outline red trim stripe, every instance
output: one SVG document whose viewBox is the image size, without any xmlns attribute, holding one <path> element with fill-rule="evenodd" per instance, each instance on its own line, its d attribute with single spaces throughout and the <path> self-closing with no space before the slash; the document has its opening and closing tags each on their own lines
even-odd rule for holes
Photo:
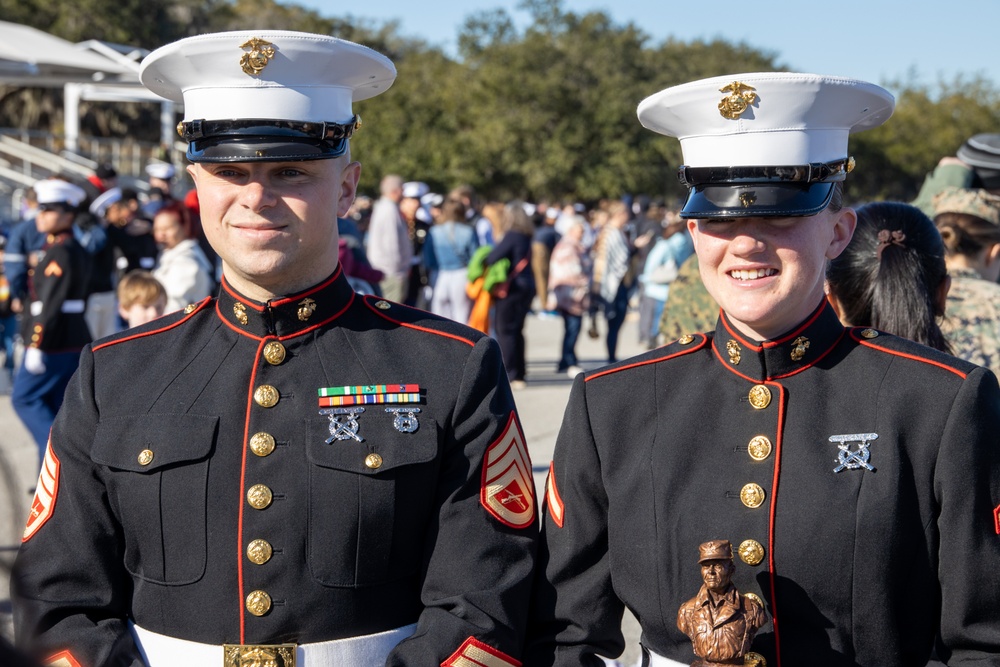
<svg viewBox="0 0 1000 667">
<path fill-rule="evenodd" d="M 386 300 L 369 295 L 364 297 L 362 301 L 372 312 L 386 320 L 403 327 L 425 332 L 456 340 L 466 344 L 471 347 L 475 347 L 475 342 L 457 335 L 444 332 L 408 323 L 401 322 L 389 316 L 384 312 L 373 306 L 369 299 Z"/>
<path fill-rule="evenodd" d="M 549 515 L 557 526 L 562 528 L 564 524 L 564 516 L 565 507 L 557 488 L 554 467 L 554 461 L 551 461 L 546 486 L 546 505 Z M 997 532 L 1000 533 L 1000 528 Z"/>
<path fill-rule="evenodd" d="M 96 352 L 98 350 L 131 340 L 147 337 L 170 330 L 181 325 L 200 311 L 211 301 L 212 297 L 207 297 L 197 304 L 197 306 L 193 311 L 173 324 L 157 329 L 146 332 L 136 334 L 106 342 L 93 347 L 92 351 Z"/>
<path fill-rule="evenodd" d="M 675 353 L 666 356 L 625 365 L 620 367 L 610 368 L 585 377 L 585 382 L 589 382 L 597 378 L 629 369 L 662 362 L 691 353 L 703 348 L 708 339 L 704 334 L 697 334 L 701 341 Z"/>
<path fill-rule="evenodd" d="M 441 667 L 521 667 L 522 663 L 499 650 L 480 641 L 470 635 L 454 653 L 441 663 Z"/>
<path fill-rule="evenodd" d="M 994 522 L 996 534 L 1000 535 L 1000 506 L 997 506 L 993 512 Z"/>
<path fill-rule="evenodd" d="M 222 313 L 220 309 L 220 304 L 216 302 L 216 312 L 220 320 L 226 324 L 231 330 L 246 337 L 256 340 L 262 340 L 267 337 L 276 338 L 281 341 L 289 340 L 313 331 L 327 325 L 341 316 L 352 304 L 356 294 L 352 292 L 348 301 L 343 308 L 335 313 L 329 318 L 285 336 L 277 337 L 270 335 L 263 337 L 259 337 L 232 324 Z"/>
<path fill-rule="evenodd" d="M 804 371 L 816 365 L 821 360 L 827 356 L 838 346 L 844 335 L 845 331 L 842 330 L 836 341 L 833 342 L 824 352 L 808 363 L 797 369 L 784 374 L 769 378 L 774 380 L 787 378 Z"/>
<path fill-rule="evenodd" d="M 774 630 L 776 661 L 777 667 L 781 667 L 781 649 L 776 592 L 775 535 L 775 522 L 781 459 L 785 410 L 785 391 L 782 385 L 775 383 L 769 383 L 778 389 L 778 422 L 775 447 L 775 460 L 769 511 L 768 559 L 771 595 L 771 603 L 772 625 Z"/>
<path fill-rule="evenodd" d="M 799 335 L 803 331 L 809 328 L 821 315 L 824 311 L 826 306 L 826 300 L 824 299 L 806 322 L 791 333 L 782 338 L 771 341 L 767 341 L 763 343 L 763 348 L 777 347 Z"/>
<path fill-rule="evenodd" d="M 893 350 L 874 344 L 868 340 L 860 337 L 859 332 L 870 327 L 859 327 L 851 330 L 851 335 L 859 344 L 891 355 L 909 359 L 938 367 L 951 372 L 957 375 L 963 379 L 967 378 L 967 374 L 946 364 L 926 358 Z"/>
<path fill-rule="evenodd" d="M 81 667 L 80 663 L 79 663 L 69 650 L 64 650 L 50 656 L 44 660 L 44 664 L 48 667 Z"/>
</svg>

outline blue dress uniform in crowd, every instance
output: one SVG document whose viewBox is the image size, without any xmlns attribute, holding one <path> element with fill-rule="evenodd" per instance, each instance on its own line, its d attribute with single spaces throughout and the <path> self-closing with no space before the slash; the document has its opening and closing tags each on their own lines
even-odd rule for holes
<svg viewBox="0 0 1000 667">
<path fill-rule="evenodd" d="M 274 665 L 278 667 L 333 665 L 520 666 L 537 535 L 530 461 L 496 343 L 463 325 L 394 303 L 354 293 L 337 261 L 336 211 L 310 205 L 329 195 L 345 211 L 353 197 L 358 165 L 347 163 L 348 139 L 359 123 L 350 104 L 388 89 L 396 73 L 390 61 L 365 47 L 320 35 L 259 30 L 192 37 L 154 52 L 143 64 L 142 81 L 175 100 L 184 90 L 186 135 L 207 234 L 225 262 L 220 295 L 87 347 L 54 429 L 13 577 L 17 639 L 52 665 Z M 313 283 L 262 300 L 259 283 L 301 275 Z M 331 271 L 313 280 L 307 256 Z M 220 216 L 218 200 L 231 194 L 237 203 Z M 338 173 L 339 182 L 312 176 Z"/>
<path fill-rule="evenodd" d="M 28 303 L 22 316 L 21 333 L 25 346 L 24 360 L 14 380 L 11 399 L 13 407 L 37 444 L 41 459 L 53 422 L 61 404 L 66 387 L 78 364 L 80 350 L 92 340 L 84 318 L 91 259 L 73 235 L 73 222 L 77 208 L 87 196 L 81 187 L 57 179 L 41 180 L 34 186 L 40 209 L 34 224 L 46 237 L 37 264 L 28 274 Z"/>
<path fill-rule="evenodd" d="M 737 553 L 736 589 L 763 602 L 769 618 L 753 640 L 750 659 L 769 666 L 924 666 L 934 650 L 949 665 L 1000 665 L 1000 581 L 992 572 L 1000 557 L 1000 394 L 993 373 L 936 351 L 870 328 L 844 328 L 823 297 L 823 265 L 849 242 L 857 216 L 838 202 L 840 182 L 854 164 L 847 157 L 847 133 L 883 123 L 893 108 L 892 96 L 872 84 L 816 75 L 775 73 L 726 76 L 666 89 L 638 107 L 643 125 L 680 139 L 686 165 L 679 171 L 691 191 L 682 213 L 693 236 L 705 284 L 723 309 L 714 332 L 689 334 L 658 350 L 576 378 L 547 482 L 538 575 L 525 662 L 531 665 L 598 665 L 622 651 L 621 618 L 626 605 L 640 622 L 645 665 L 689 665 L 694 658 L 690 641 L 675 625 L 679 607 L 698 589 L 699 573 L 694 557 L 701 542 L 729 539 Z"/>
</svg>

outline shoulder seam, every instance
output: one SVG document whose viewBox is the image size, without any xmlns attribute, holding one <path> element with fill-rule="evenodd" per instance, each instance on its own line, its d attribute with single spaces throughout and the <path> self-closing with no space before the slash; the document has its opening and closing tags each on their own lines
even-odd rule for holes
<svg viewBox="0 0 1000 667">
<path fill-rule="evenodd" d="M 472 347 L 476 347 L 476 341 L 459 335 L 445 332 L 397 320 L 390 317 L 372 304 L 369 299 L 385 300 L 381 298 L 371 295 L 363 295 L 362 301 L 368 309 L 381 318 L 400 326 L 414 330 L 420 331 L 459 341 Z M 395 305 L 410 308 L 402 304 L 393 304 Z"/>
<path fill-rule="evenodd" d="M 591 375 L 586 375 L 583 382 L 588 382 L 597 378 L 634 368 L 662 362 L 689 354 L 704 348 L 709 339 L 707 335 L 700 333 L 695 336 L 702 338 L 698 342 L 676 352 L 665 356 L 629 364 L 622 366 L 599 371 Z"/>
<path fill-rule="evenodd" d="M 181 325 L 186 322 L 199 312 L 204 309 L 206 305 L 212 301 L 212 297 L 206 297 L 198 304 L 196 308 L 177 321 L 169 325 L 156 329 L 119 338 L 96 345 L 92 347 L 92 352 L 129 341 L 151 336 L 168 331 Z"/>
<path fill-rule="evenodd" d="M 850 330 L 850 335 L 857 343 L 870 349 L 877 350 L 890 355 L 904 358 L 941 368 L 961 377 L 964 381 L 969 374 L 958 369 L 941 362 L 911 354 L 886 348 L 859 337 L 858 332 L 870 327 L 855 327 Z"/>
</svg>

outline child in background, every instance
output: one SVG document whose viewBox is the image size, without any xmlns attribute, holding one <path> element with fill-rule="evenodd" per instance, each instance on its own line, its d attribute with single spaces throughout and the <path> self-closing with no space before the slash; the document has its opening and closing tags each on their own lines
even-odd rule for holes
<svg viewBox="0 0 1000 667">
<path fill-rule="evenodd" d="M 128 328 L 135 327 L 153 320 L 163 315 L 166 305 L 167 295 L 164 287 L 150 272 L 142 270 L 133 270 L 126 274 L 120 281 L 117 289 L 118 309 L 120 316 L 127 322 Z"/>
</svg>

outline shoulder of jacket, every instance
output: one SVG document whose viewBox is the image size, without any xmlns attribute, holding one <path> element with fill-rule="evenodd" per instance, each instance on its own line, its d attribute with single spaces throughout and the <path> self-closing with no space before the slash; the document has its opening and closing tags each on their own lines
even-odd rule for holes
<svg viewBox="0 0 1000 667">
<path fill-rule="evenodd" d="M 586 382 L 651 365 L 669 362 L 680 359 L 700 350 L 707 348 L 711 343 L 711 335 L 704 333 L 685 335 L 671 343 L 629 359 L 618 362 L 607 367 L 586 373 L 584 380 Z"/>
<path fill-rule="evenodd" d="M 979 366 L 943 352 L 895 335 L 879 331 L 870 327 L 852 327 L 847 330 L 850 338 L 861 347 L 867 348 L 875 351 L 947 371 L 964 379 L 971 372 Z"/>
<path fill-rule="evenodd" d="M 363 307 L 373 314 L 386 321 L 405 328 L 457 341 L 474 347 L 480 339 L 487 337 L 482 332 L 444 317 L 441 317 L 420 309 L 390 301 L 374 295 L 363 295 L 360 300 Z"/>
<path fill-rule="evenodd" d="M 206 298 L 181 310 L 168 314 L 142 325 L 124 330 L 96 341 L 92 345 L 92 351 L 96 352 L 130 342 L 166 334 L 177 330 L 194 319 L 201 313 L 210 312 L 215 300 L 212 296 Z"/>
</svg>

